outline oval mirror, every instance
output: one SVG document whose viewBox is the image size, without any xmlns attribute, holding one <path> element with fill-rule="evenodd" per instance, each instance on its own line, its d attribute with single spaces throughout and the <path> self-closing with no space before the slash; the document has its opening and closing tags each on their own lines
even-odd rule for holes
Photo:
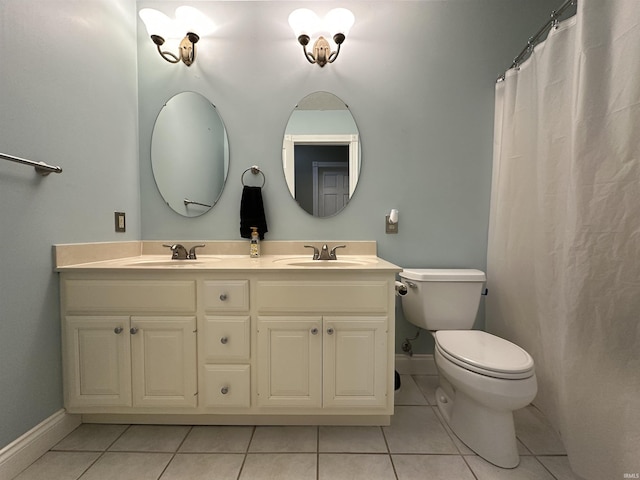
<svg viewBox="0 0 640 480">
<path fill-rule="evenodd" d="M 285 177 L 290 193 L 299 205 L 307 212 L 317 217 L 325 217 L 335 215 L 344 208 L 354 193 L 360 172 L 361 161 L 358 130 L 354 119 L 346 104 L 336 96 L 327 92 L 315 92 L 305 97 L 297 104 L 290 117 L 286 127 L 283 143 L 283 166 Z"/>
<path fill-rule="evenodd" d="M 191 217 L 202 215 L 215 205 L 221 195 L 226 179 L 229 166 L 229 150 L 226 129 L 214 105 L 202 95 L 194 92 L 183 92 L 172 97 L 163 107 L 157 117 L 152 134 L 151 149 L 151 160 L 154 179 L 161 195 L 171 209 L 184 216 Z"/>
</svg>

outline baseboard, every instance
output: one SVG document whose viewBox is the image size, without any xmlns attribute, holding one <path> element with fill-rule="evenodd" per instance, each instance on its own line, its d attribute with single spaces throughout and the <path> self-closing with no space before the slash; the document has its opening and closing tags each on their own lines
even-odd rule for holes
<svg viewBox="0 0 640 480">
<path fill-rule="evenodd" d="M 0 450 L 0 479 L 12 479 L 34 462 L 72 431 L 80 425 L 82 416 L 68 414 L 65 410 L 61 409 L 40 423 L 17 439 Z"/>
<path fill-rule="evenodd" d="M 433 375 L 437 375 L 437 372 L 433 355 L 431 354 L 416 354 L 412 356 L 401 354 L 395 354 L 395 368 L 399 374 Z"/>
</svg>

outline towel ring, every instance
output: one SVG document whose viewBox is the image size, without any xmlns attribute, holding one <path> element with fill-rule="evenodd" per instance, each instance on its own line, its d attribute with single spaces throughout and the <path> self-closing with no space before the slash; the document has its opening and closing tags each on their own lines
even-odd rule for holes
<svg viewBox="0 0 640 480">
<path fill-rule="evenodd" d="M 260 169 L 258 166 L 254 165 L 244 171 L 241 177 L 241 182 L 243 186 L 247 186 L 244 182 L 244 177 L 247 172 L 251 171 L 251 173 L 255 175 L 260 174 L 262 175 L 263 179 L 262 185 L 259 187 L 263 188 L 266 182 L 266 178 L 264 174 Z"/>
</svg>

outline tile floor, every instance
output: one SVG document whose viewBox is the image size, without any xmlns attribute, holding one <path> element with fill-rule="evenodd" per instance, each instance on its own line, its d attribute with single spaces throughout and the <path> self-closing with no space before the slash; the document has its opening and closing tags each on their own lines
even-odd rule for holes
<svg viewBox="0 0 640 480">
<path fill-rule="evenodd" d="M 390 427 L 344 427 L 308 426 L 290 427 L 260 426 L 256 427 L 121 425 L 83 424 L 65 438 L 18 476 L 17 480 L 265 480 L 414 480 L 563 480 L 574 479 L 561 441 L 538 410 L 531 406 L 516 412 L 515 416 L 521 462 L 516 469 L 504 470 L 487 463 L 462 444 L 444 424 L 435 404 L 436 375 L 402 375 L 402 387 L 396 394 L 396 409 Z"/>
</svg>

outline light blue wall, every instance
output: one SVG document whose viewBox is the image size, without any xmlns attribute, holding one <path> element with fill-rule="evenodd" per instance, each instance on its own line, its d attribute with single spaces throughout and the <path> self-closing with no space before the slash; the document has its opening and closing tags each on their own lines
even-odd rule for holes
<svg viewBox="0 0 640 480">
<path fill-rule="evenodd" d="M 316 240 L 377 240 L 380 256 L 401 266 L 485 268 L 492 150 L 494 82 L 557 5 L 558 0 L 490 0 L 392 1 L 348 1 L 357 19 L 336 62 L 321 68 L 306 62 L 287 22 L 290 11 L 303 5 L 299 2 L 193 2 L 219 26 L 214 35 L 200 39 L 197 61 L 190 68 L 162 61 L 140 21 L 138 39 L 142 236 L 146 239 L 238 239 L 242 171 L 256 163 L 267 176 L 263 193 L 269 229 L 266 239 Z M 229 131 L 231 159 L 229 178 L 219 202 L 209 213 L 192 220 L 181 217 L 163 205 L 151 175 L 149 147 L 154 120 L 163 103 L 178 91 L 199 91 L 216 105 Z M 335 217 L 316 219 L 304 212 L 290 197 L 281 167 L 282 138 L 292 108 L 306 95 L 319 90 L 332 92 L 348 104 L 360 131 L 362 146 L 362 167 L 359 186 L 345 210 Z M 400 211 L 399 234 L 384 234 L 384 217 L 392 207 Z M 172 16 L 178 2 L 140 1 L 137 5 L 154 7 Z M 415 331 L 398 312 L 397 343 Z M 415 345 L 416 352 L 432 352 L 431 340 L 425 334 Z M 323 14 L 339 2 L 303 2 Z"/>
<path fill-rule="evenodd" d="M 34 0 L 1 0 L 0 8 L 0 152 L 61 166 L 64 173 L 40 178 L 32 168 L 0 160 L 0 423 L 0 449 L 62 407 L 62 394 L 58 276 L 52 270 L 52 245 L 58 243 L 136 239 L 140 238 L 137 126 L 136 54 L 135 47 L 135 0 L 50 1 Z M 126 211 L 128 232 L 120 235 L 114 232 L 114 211 Z"/>
</svg>

